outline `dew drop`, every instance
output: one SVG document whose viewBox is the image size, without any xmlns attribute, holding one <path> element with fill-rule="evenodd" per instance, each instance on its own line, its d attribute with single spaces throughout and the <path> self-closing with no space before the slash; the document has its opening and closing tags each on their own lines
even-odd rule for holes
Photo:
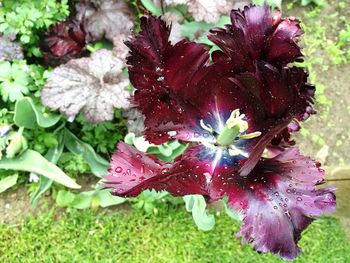
<svg viewBox="0 0 350 263">
<path fill-rule="evenodd" d="M 141 173 L 145 173 L 145 165 L 143 162 L 141 165 Z"/>
<path fill-rule="evenodd" d="M 278 208 L 277 206 L 273 206 L 273 207 L 276 211 Z"/>
<path fill-rule="evenodd" d="M 169 170 L 169 168 L 164 168 L 161 170 L 161 174 L 162 172 L 163 174 L 168 172 Z"/>
<path fill-rule="evenodd" d="M 286 189 L 287 193 L 291 193 L 291 189 L 287 189 L 287 191 Z"/>
<path fill-rule="evenodd" d="M 124 170 L 122 168 L 118 166 L 118 167 L 115 168 L 115 172 L 118 173 L 120 173 Z"/>
<path fill-rule="evenodd" d="M 136 158 L 142 158 L 142 155 L 140 154 L 136 154 Z"/>
<path fill-rule="evenodd" d="M 297 197 L 297 201 L 302 201 L 302 198 L 301 197 Z"/>
<path fill-rule="evenodd" d="M 277 192 L 274 193 L 275 196 L 279 196 L 279 193 Z"/>
</svg>

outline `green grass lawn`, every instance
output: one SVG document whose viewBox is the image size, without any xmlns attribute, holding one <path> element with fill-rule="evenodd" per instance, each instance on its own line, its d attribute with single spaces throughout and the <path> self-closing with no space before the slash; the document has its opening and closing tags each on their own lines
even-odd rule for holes
<svg viewBox="0 0 350 263">
<path fill-rule="evenodd" d="M 239 224 L 223 214 L 217 217 L 217 224 L 213 231 L 206 232 L 198 231 L 189 214 L 180 208 L 161 209 L 158 215 L 146 215 L 139 211 L 133 211 L 125 215 L 119 212 L 94 214 L 90 211 L 73 211 L 65 213 L 58 219 L 54 219 L 53 212 L 33 218 L 27 220 L 18 226 L 0 226 L 0 262 L 127 262 L 216 262 L 283 262 L 273 255 L 260 255 L 252 250 L 249 246 L 240 244 L 240 240 L 233 236 L 238 230 Z M 333 218 L 321 218 L 306 230 L 300 243 L 303 250 L 302 256 L 294 262 L 318 263 L 350 262 L 350 246 L 340 225 L 338 220 Z"/>
</svg>

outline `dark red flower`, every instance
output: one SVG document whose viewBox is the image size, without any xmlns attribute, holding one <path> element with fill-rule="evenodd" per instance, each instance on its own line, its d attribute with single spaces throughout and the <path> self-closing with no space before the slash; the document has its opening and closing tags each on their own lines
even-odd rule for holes
<svg viewBox="0 0 350 263">
<path fill-rule="evenodd" d="M 335 199 L 331 189 L 315 190 L 315 185 L 323 181 L 323 173 L 318 164 L 306 157 L 300 155 L 296 149 L 285 150 L 281 148 L 273 159 L 262 158 L 263 151 L 278 139 L 280 144 L 286 129 L 295 129 L 291 124 L 296 119 L 301 119 L 307 108 L 311 107 L 313 102 L 311 86 L 306 83 L 307 75 L 302 68 L 281 66 L 281 64 L 273 64 L 252 56 L 249 63 L 244 63 L 240 68 L 235 68 L 226 54 L 217 52 L 211 63 L 206 49 L 201 45 L 183 40 L 174 45 L 169 42 L 170 29 L 159 19 L 150 16 L 141 18 L 141 33 L 126 43 L 131 50 L 128 62 L 130 79 L 135 88 L 134 103 L 145 116 L 146 138 L 153 143 L 160 144 L 172 138 L 192 143 L 185 153 L 172 163 L 165 162 L 143 153 L 123 143 L 119 143 L 117 153 L 113 156 L 109 173 L 105 176 L 106 186 L 113 189 L 113 194 L 123 196 L 134 196 L 146 189 L 166 190 L 175 196 L 194 194 L 204 195 L 210 202 L 228 195 L 230 207 L 243 211 L 244 220 L 240 235 L 258 251 L 276 253 L 287 259 L 294 258 L 299 252 L 297 245 L 302 230 L 306 228 L 313 218 L 334 209 Z M 246 26 L 249 32 L 257 27 L 257 23 L 251 23 Z M 260 22 L 261 14 L 255 16 Z M 280 229 L 275 232 L 276 224 Z M 298 197 L 305 201 L 300 203 Z M 260 44 L 259 48 L 267 48 Z"/>
<path fill-rule="evenodd" d="M 300 27 L 300 21 L 294 17 L 284 18 L 282 19 L 280 11 L 276 9 L 272 12 L 270 7 L 266 5 L 264 6 L 255 6 L 245 7 L 243 11 L 239 10 L 231 10 L 231 19 L 232 25 L 226 25 L 225 28 L 213 28 L 207 37 L 222 49 L 213 53 L 213 60 L 222 65 L 220 68 L 222 74 L 236 74 L 242 71 L 245 75 L 247 71 L 257 74 L 257 68 L 259 63 L 266 63 L 277 68 L 282 68 L 295 61 L 302 61 L 303 57 L 300 46 L 298 46 L 298 38 L 303 32 Z M 310 115 L 315 113 L 311 106 L 314 98 L 314 86 L 307 83 L 308 74 L 305 71 L 304 76 L 305 80 L 299 92 L 309 99 L 310 104 L 306 106 L 305 111 L 295 118 L 289 129 L 285 129 L 282 134 L 278 134 L 273 142 L 276 145 L 293 145 L 293 141 L 290 138 L 290 132 L 296 131 L 291 127 L 300 121 L 307 119 Z"/>
<path fill-rule="evenodd" d="M 147 18 L 143 17 L 141 21 L 141 32 L 137 37 L 126 43 L 131 50 L 131 54 L 128 58 L 130 80 L 136 89 L 134 102 L 145 116 L 146 138 L 150 141 L 157 144 L 162 143 L 170 139 L 179 139 L 185 141 L 200 141 L 205 137 L 215 139 L 215 134 L 219 134 L 221 129 L 233 110 L 238 109 L 246 116 L 249 128 L 247 132 L 261 132 L 261 136 L 249 141 L 247 147 L 253 153 L 242 169 L 246 175 L 252 169 L 260 157 L 267 144 L 294 119 L 304 114 L 306 108 L 311 106 L 313 101 L 304 91 L 307 87 L 305 70 L 296 67 L 279 69 L 263 61 L 257 61 L 255 73 L 247 72 L 234 74 L 230 71 L 231 65 L 220 62 L 209 64 L 209 54 L 203 46 L 192 42 L 180 41 L 174 46 L 170 44 L 169 39 L 170 30 L 161 20 L 151 17 Z M 212 133 L 203 130 L 201 123 L 209 124 L 213 129 Z M 227 70 L 232 73 L 226 75 Z M 257 149 L 251 150 L 256 145 Z"/>
<path fill-rule="evenodd" d="M 50 30 L 46 34 L 43 45 L 42 49 L 44 56 L 45 62 L 50 65 L 54 65 L 55 66 L 64 63 L 73 58 L 79 57 L 84 50 L 85 46 L 89 39 L 88 35 L 85 32 L 81 24 L 74 20 L 70 19 L 51 26 Z"/>
<path fill-rule="evenodd" d="M 191 148 L 182 156 L 172 163 L 162 161 L 138 151 L 128 144 L 120 143 L 118 147 L 118 152 L 112 157 L 112 167 L 109 173 L 104 178 L 107 182 L 105 186 L 113 189 L 113 194 L 121 196 L 136 196 L 146 189 L 165 190 L 176 196 L 181 196 L 189 194 L 202 194 L 210 201 L 217 200 L 227 195 L 229 204 L 234 210 L 242 211 L 244 216 L 242 228 L 238 235 L 260 252 L 271 252 L 279 255 L 285 259 L 293 259 L 301 252 L 297 245 L 302 231 L 316 218 L 327 212 L 333 212 L 335 208 L 335 197 L 333 193 L 334 189 L 330 188 L 316 190 L 316 185 L 323 183 L 324 173 L 319 163 L 301 155 L 295 147 L 281 153 L 271 159 L 262 158 L 249 175 L 245 177 L 238 175 L 237 159 L 224 152 L 218 161 L 215 152 L 210 152 L 202 146 L 196 146 Z"/>
<path fill-rule="evenodd" d="M 225 28 L 215 28 L 210 31 L 208 38 L 221 48 L 222 52 L 218 50 L 218 54 L 223 52 L 220 57 L 224 56 L 230 59 L 233 67 L 245 71 L 247 70 L 255 72 L 255 61 L 264 61 L 274 65 L 284 66 L 297 60 L 302 60 L 302 55 L 300 46 L 298 46 L 298 38 L 303 32 L 300 27 L 300 21 L 293 17 L 282 19 L 281 12 L 276 8 L 273 12 L 269 6 L 266 5 L 262 6 L 246 6 L 243 11 L 239 10 L 231 10 L 231 21 L 232 25 L 226 25 Z"/>
</svg>

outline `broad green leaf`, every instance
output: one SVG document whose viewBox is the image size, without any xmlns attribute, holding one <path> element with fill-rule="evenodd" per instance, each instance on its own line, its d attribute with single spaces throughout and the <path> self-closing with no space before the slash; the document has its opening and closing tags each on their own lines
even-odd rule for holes
<svg viewBox="0 0 350 263">
<path fill-rule="evenodd" d="M 86 160 L 90 167 L 91 171 L 95 176 L 100 177 L 105 174 L 107 174 L 107 170 L 110 166 L 108 162 L 96 153 L 92 147 L 88 144 L 80 140 L 72 133 L 67 129 L 65 129 L 64 142 L 65 146 L 69 149 L 68 150 L 77 155 L 81 155 Z"/>
<path fill-rule="evenodd" d="M 9 62 L 5 61 L 1 62 L 0 63 L 0 81 L 4 81 L 8 79 L 8 78 L 11 73 L 11 64 Z"/>
<path fill-rule="evenodd" d="M 148 141 L 147 142 L 143 136 L 140 136 L 136 137 L 134 133 L 131 132 L 126 135 L 124 139 L 124 142 L 131 145 L 134 145 L 136 149 L 140 150 L 138 151 L 146 152 L 151 147 L 155 145 L 151 144 Z"/>
<path fill-rule="evenodd" d="M 127 199 L 111 195 L 109 190 L 96 189 L 96 190 L 82 192 L 78 194 L 75 194 L 65 190 L 60 190 L 57 196 L 56 201 L 59 206 L 64 207 L 72 207 L 77 209 L 98 208 L 99 206 L 106 207 L 120 204 L 125 202 Z"/>
<path fill-rule="evenodd" d="M 0 193 L 4 192 L 5 191 L 11 187 L 16 184 L 18 178 L 18 174 L 14 174 L 14 175 L 3 178 L 5 179 L 0 180 Z"/>
<path fill-rule="evenodd" d="M 141 2 L 145 8 L 151 12 L 152 14 L 152 15 L 156 16 L 160 16 L 162 15 L 162 11 L 160 7 L 156 6 L 153 1 L 154 0 L 141 0 Z"/>
<path fill-rule="evenodd" d="M 112 195 L 108 189 L 103 189 L 105 190 L 99 190 L 97 191 L 97 195 L 99 198 L 99 205 L 102 207 L 107 207 L 115 205 L 118 205 L 123 203 L 126 202 L 127 199 L 121 197 L 115 196 Z"/>
<path fill-rule="evenodd" d="M 15 103 L 15 109 L 14 120 L 17 126 L 32 129 L 36 128 L 37 125 L 44 128 L 50 127 L 56 124 L 60 120 L 61 116 L 57 114 L 51 113 L 44 113 L 44 107 L 40 105 L 35 105 L 32 99 L 28 97 L 25 97 Z"/>
<path fill-rule="evenodd" d="M 36 174 L 44 176 L 50 179 L 67 187 L 77 189 L 81 188 L 81 186 L 77 184 L 74 180 L 67 175 L 59 168 L 54 164 L 50 162 L 37 152 L 29 149 L 20 155 L 16 157 L 11 159 L 5 158 L 0 161 L 0 169 L 12 170 L 16 170 L 35 173 Z"/>
<path fill-rule="evenodd" d="M 223 201 L 225 209 L 226 214 L 231 218 L 238 221 L 242 221 L 243 220 L 243 216 L 240 212 L 232 210 L 227 203 L 227 199 L 226 197 Z"/>
<path fill-rule="evenodd" d="M 61 155 L 63 151 L 64 146 L 63 139 L 63 134 L 62 131 L 59 135 L 58 144 L 54 147 L 50 149 L 49 150 L 45 156 L 46 159 L 55 164 L 56 164 Z M 31 198 L 31 203 L 34 207 L 35 206 L 40 196 L 45 192 L 51 187 L 53 181 L 50 179 L 46 177 L 42 176 L 40 176 L 40 181 L 39 186 L 33 194 Z"/>
<path fill-rule="evenodd" d="M 192 212 L 192 214 L 194 221 L 198 228 L 204 231 L 208 231 L 212 229 L 214 227 L 215 223 L 215 219 L 214 215 L 208 215 L 206 212 L 206 203 L 204 197 L 200 195 L 188 195 L 183 197 L 184 200 L 186 205 L 186 209 L 188 212 Z"/>
<path fill-rule="evenodd" d="M 190 22 L 184 22 L 184 23 L 181 27 L 181 31 L 183 36 L 189 38 L 190 40 L 194 40 L 195 39 L 197 34 L 201 32 L 201 36 L 198 38 L 197 42 L 211 46 L 215 45 L 207 38 L 207 34 L 209 31 L 209 29 L 216 27 L 222 27 L 227 24 L 231 24 L 230 19 L 228 16 L 222 16 L 217 24 L 210 24 L 203 22 L 198 22 L 194 21 Z"/>
<path fill-rule="evenodd" d="M 173 151 L 172 147 L 166 144 L 162 144 L 164 145 L 159 145 L 158 148 L 161 154 L 165 156 L 166 157 L 172 156 L 171 155 Z"/>
<path fill-rule="evenodd" d="M 75 194 L 72 193 L 68 191 L 64 190 L 60 190 L 57 195 L 56 200 L 57 205 L 61 207 L 66 207 L 70 206 L 73 202 L 75 198 Z"/>
<path fill-rule="evenodd" d="M 71 206 L 77 209 L 86 209 L 91 207 L 91 204 L 95 191 L 89 191 L 85 192 L 82 192 L 76 195 L 75 196 L 75 197 L 71 204 L 68 205 Z"/>
</svg>

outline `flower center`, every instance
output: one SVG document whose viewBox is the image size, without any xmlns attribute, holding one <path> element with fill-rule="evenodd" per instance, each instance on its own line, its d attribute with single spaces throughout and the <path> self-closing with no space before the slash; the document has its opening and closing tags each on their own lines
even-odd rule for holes
<svg viewBox="0 0 350 263">
<path fill-rule="evenodd" d="M 231 156 L 241 155 L 242 151 L 235 147 L 236 142 L 243 139 L 252 139 L 260 136 L 261 132 L 258 131 L 250 133 L 246 133 L 249 127 L 248 123 L 245 119 L 245 115 L 240 113 L 239 108 L 231 112 L 231 116 L 227 119 L 224 127 L 219 133 L 216 137 L 216 144 L 215 142 L 216 147 L 226 148 Z M 201 121 L 202 128 L 212 133 L 213 133 L 213 129 L 209 126 L 205 125 L 203 121 Z M 210 146 L 213 148 L 213 145 Z"/>
</svg>

